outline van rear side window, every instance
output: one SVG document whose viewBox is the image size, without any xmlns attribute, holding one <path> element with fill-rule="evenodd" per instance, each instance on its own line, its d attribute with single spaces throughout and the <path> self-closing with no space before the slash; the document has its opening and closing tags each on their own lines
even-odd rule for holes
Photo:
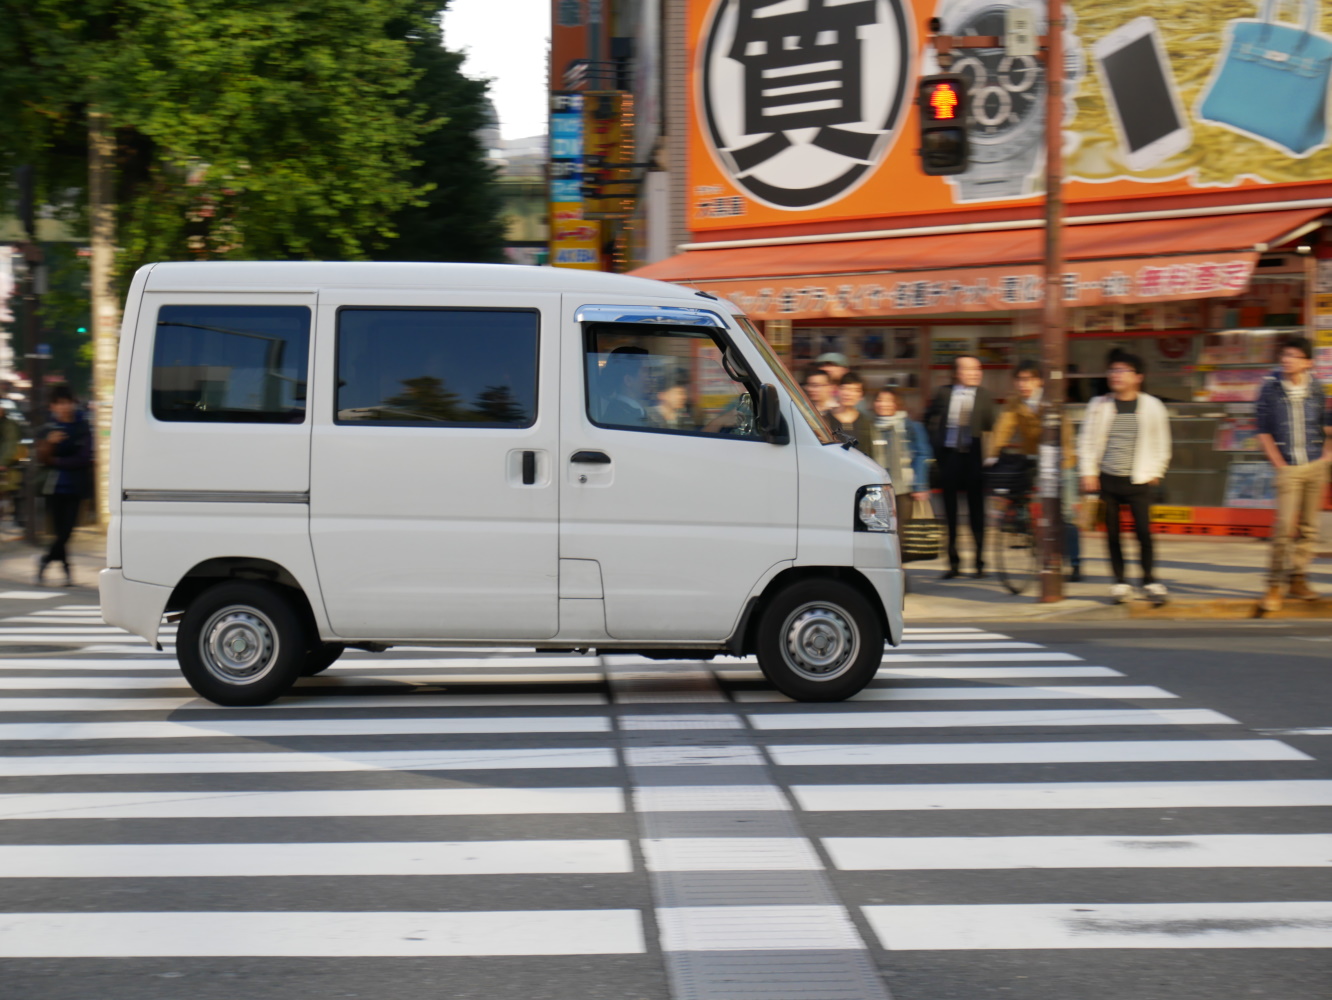
<svg viewBox="0 0 1332 1000">
<path fill-rule="evenodd" d="M 338 313 L 336 423 L 412 426 L 529 427 L 536 419 L 539 312 L 526 310 L 445 308 L 377 308 L 345 307 Z"/>
<path fill-rule="evenodd" d="M 178 422 L 303 423 L 305 416 L 311 310 L 303 306 L 223 305 L 166 305 L 159 308 L 154 346 L 151 400 L 152 413 L 156 420 Z"/>
</svg>

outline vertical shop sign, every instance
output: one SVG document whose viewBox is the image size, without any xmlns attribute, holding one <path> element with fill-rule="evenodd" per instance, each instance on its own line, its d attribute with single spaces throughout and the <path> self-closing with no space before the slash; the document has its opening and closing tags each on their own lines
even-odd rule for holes
<svg viewBox="0 0 1332 1000">
<path fill-rule="evenodd" d="M 551 240 L 550 261 L 553 266 L 595 270 L 600 270 L 600 223 L 584 218 L 582 187 L 584 179 L 584 97 L 581 93 L 555 92 L 551 94 L 550 117 L 550 194 Z"/>
</svg>

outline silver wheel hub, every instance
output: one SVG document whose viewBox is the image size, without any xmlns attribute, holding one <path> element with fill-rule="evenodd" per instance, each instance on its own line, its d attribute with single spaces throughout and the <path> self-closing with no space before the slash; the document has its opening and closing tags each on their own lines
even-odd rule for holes
<svg viewBox="0 0 1332 1000">
<path fill-rule="evenodd" d="M 233 606 L 219 610 L 208 621 L 200 635 L 200 654 L 209 672 L 221 680 L 233 684 L 251 683 L 266 675 L 273 667 L 279 649 L 276 629 L 271 621 L 254 607 Z"/>
<path fill-rule="evenodd" d="M 850 668 L 858 653 L 859 641 L 857 632 L 849 617 L 841 609 L 821 603 L 809 603 L 795 610 L 788 618 L 783 629 L 784 649 L 788 663 L 797 673 L 811 680 L 826 681 L 839 676 Z"/>
</svg>

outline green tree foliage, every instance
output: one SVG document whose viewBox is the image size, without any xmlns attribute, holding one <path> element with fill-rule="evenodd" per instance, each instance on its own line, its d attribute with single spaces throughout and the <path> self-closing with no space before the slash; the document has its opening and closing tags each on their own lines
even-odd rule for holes
<svg viewBox="0 0 1332 1000">
<path fill-rule="evenodd" d="M 379 260 L 502 262 L 505 235 L 499 186 L 475 134 L 486 124 L 486 82 L 466 78 L 461 70 L 463 55 L 443 48 L 439 33 L 412 39 L 412 63 L 420 75 L 411 94 L 413 102 L 427 111 L 427 130 L 415 153 L 418 163 L 408 177 L 423 194 L 414 203 L 398 211 L 391 221 L 399 236 L 372 255 Z"/>
<path fill-rule="evenodd" d="M 486 168 L 462 134 L 481 96 L 458 72 L 458 57 L 439 48 L 438 0 L 0 0 L 0 172 L 26 161 L 37 164 L 43 201 L 78 206 L 86 180 L 86 116 L 90 107 L 109 113 L 118 139 L 118 271 L 123 284 L 141 263 L 167 259 L 356 259 L 371 256 L 376 247 L 397 243 L 393 224 L 439 217 L 435 204 L 458 214 L 453 242 L 423 236 L 453 257 L 494 258 L 486 187 Z M 429 171 L 424 162 L 437 157 L 469 169 Z"/>
</svg>

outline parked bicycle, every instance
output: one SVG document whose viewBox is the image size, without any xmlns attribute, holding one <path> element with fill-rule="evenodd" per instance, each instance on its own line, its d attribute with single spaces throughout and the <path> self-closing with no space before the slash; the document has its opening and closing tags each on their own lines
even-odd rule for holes
<svg viewBox="0 0 1332 1000">
<path fill-rule="evenodd" d="M 1040 562 L 1034 528 L 1033 497 L 1035 466 L 1031 459 L 1021 454 L 1003 453 L 996 464 L 987 469 L 985 483 L 992 550 L 992 562 L 999 580 L 1007 590 L 1016 595 L 1025 592 L 1039 576 Z"/>
</svg>

